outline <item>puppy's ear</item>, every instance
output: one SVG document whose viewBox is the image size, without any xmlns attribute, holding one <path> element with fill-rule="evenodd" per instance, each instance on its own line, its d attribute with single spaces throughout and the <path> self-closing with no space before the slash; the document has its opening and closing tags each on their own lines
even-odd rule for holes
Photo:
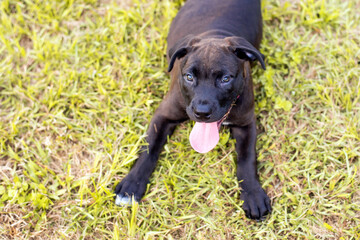
<svg viewBox="0 0 360 240">
<path fill-rule="evenodd" d="M 229 47 L 230 51 L 234 52 L 235 55 L 241 59 L 249 61 L 253 61 L 258 60 L 264 70 L 266 69 L 264 61 L 264 55 L 259 52 L 254 46 L 245 39 L 241 37 L 228 37 L 224 39 L 229 43 Z"/>
<path fill-rule="evenodd" d="M 194 37 L 194 35 L 187 35 L 187 36 L 181 39 L 177 42 L 176 42 L 174 46 L 169 49 L 168 54 L 169 60 L 170 58 L 168 69 L 168 71 L 169 73 L 172 69 L 174 65 L 176 59 L 179 59 L 183 57 L 191 50 L 191 46 L 201 40 L 200 38 Z"/>
</svg>

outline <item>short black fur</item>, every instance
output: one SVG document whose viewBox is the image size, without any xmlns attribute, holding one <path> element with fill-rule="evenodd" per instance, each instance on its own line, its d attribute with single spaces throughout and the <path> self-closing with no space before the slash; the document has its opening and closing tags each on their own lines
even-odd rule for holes
<svg viewBox="0 0 360 240">
<path fill-rule="evenodd" d="M 218 121 L 225 115 L 233 102 L 237 99 L 226 120 L 230 128 L 232 136 L 236 139 L 237 165 L 237 178 L 242 191 L 240 197 L 243 201 L 243 208 L 247 217 L 254 219 L 261 219 L 267 214 L 271 212 L 270 200 L 259 182 L 257 173 L 255 148 L 256 144 L 256 122 L 254 112 L 254 96 L 250 62 L 257 60 L 265 70 L 264 56 L 258 51 L 262 35 L 262 21 L 260 5 L 260 0 L 188 0 L 181 9 L 172 23 L 168 37 L 168 58 L 171 81 L 170 89 L 155 113 L 150 123 L 146 140 L 148 145 L 141 150 L 139 157 L 127 176 L 118 184 L 115 190 L 117 204 L 128 203 L 133 196 L 137 202 L 141 199 L 146 190 L 149 179 L 156 165 L 161 149 L 173 132 L 177 125 L 187 120 L 211 122 Z M 184 74 L 192 69 L 198 69 L 193 82 L 185 82 Z M 230 82 L 226 84 L 219 83 L 219 72 L 233 76 Z"/>
</svg>

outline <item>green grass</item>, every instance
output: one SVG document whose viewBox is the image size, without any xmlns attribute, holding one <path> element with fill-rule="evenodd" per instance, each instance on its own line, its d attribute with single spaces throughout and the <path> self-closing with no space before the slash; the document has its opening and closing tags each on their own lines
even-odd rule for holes
<svg viewBox="0 0 360 240">
<path fill-rule="evenodd" d="M 169 86 L 169 77 L 166 72 L 166 37 L 170 23 L 183 1 L 130 0 L 126 1 L 64 0 L 51 1 L 31 0 L 1 0 L 0 6 L 0 239 L 250 239 L 360 239 L 360 29 L 359 0 L 297 1 L 263 0 L 264 36 L 261 51 L 266 56 L 267 70 L 263 71 L 258 65 L 253 70 L 255 86 L 259 134 L 257 147 L 259 164 L 258 169 L 262 184 L 272 199 L 273 212 L 264 222 L 255 222 L 246 218 L 242 209 L 235 174 L 234 140 L 229 139 L 229 130 L 223 129 L 219 146 L 206 155 L 196 153 L 189 145 L 188 138 L 192 123 L 182 124 L 165 147 L 142 202 L 129 208 L 121 208 L 114 205 L 112 192 L 117 183 L 125 176 L 136 159 L 138 149 L 143 145 L 147 124 Z"/>
</svg>

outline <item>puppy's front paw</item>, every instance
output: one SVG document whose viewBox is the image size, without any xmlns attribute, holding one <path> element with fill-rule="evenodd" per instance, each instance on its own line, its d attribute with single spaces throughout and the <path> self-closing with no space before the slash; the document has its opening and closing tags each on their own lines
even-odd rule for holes
<svg viewBox="0 0 360 240">
<path fill-rule="evenodd" d="M 257 188 L 249 190 L 243 190 L 241 193 L 240 199 L 244 201 L 242 206 L 245 213 L 247 217 L 252 219 L 261 220 L 269 213 L 271 213 L 271 209 L 270 200 L 266 193 L 265 192 L 261 187 L 257 187 Z"/>
<path fill-rule="evenodd" d="M 141 199 L 146 189 L 147 183 L 147 181 L 141 178 L 135 176 L 135 177 L 129 174 L 129 175 L 124 178 L 116 187 L 115 192 L 116 195 L 115 200 L 115 204 L 119 206 L 130 205 L 131 205 L 133 198 L 138 203 Z"/>
</svg>

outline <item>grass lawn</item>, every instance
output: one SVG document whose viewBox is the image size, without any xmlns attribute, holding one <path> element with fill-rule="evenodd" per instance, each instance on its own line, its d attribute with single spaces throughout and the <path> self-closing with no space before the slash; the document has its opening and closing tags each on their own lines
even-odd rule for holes
<svg viewBox="0 0 360 240">
<path fill-rule="evenodd" d="M 235 172 L 235 159 L 234 142 L 226 128 L 222 130 L 220 142 L 214 150 L 206 154 L 196 153 L 189 144 L 188 138 L 193 122 L 187 122 L 178 128 L 163 151 L 146 193 L 140 204 L 122 208 L 114 205 L 113 194 L 114 187 L 129 171 L 144 140 L 147 124 L 169 86 L 166 57 L 166 37 L 171 21 L 184 1 L 180 0 L 1 0 L 0 5 L 0 239 L 360 239 L 360 0 L 263 0 L 264 35 L 261 50 L 266 57 L 267 70 L 263 71 L 258 63 L 253 69 L 258 127 L 258 170 L 261 182 L 272 200 L 273 213 L 260 223 L 247 219 L 242 209 Z"/>
</svg>

